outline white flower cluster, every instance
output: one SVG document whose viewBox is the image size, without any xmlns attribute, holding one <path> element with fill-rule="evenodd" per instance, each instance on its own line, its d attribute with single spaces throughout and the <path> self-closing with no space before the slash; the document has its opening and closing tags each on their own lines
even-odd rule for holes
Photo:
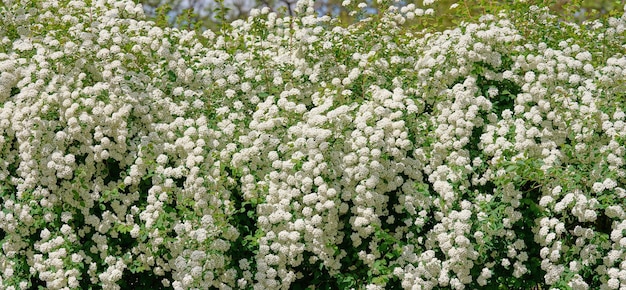
<svg viewBox="0 0 626 290">
<path fill-rule="evenodd" d="M 626 200 L 624 84 L 626 80 L 626 56 L 605 54 L 623 49 L 626 16 L 565 31 L 543 9 L 529 9 L 523 18 L 551 33 L 580 37 L 555 38 L 508 19 L 519 19 L 522 14 L 485 15 L 480 21 L 438 33 L 403 34 L 402 22 L 435 13 L 412 6 L 387 8 L 379 19 L 369 18 L 343 29 L 328 17 L 317 17 L 311 1 L 299 1 L 295 17 L 281 17 L 267 9 L 257 10 L 219 34 L 162 28 L 144 18 L 142 8 L 131 1 L 97 0 L 89 2 L 65 0 L 30 3 L 5 1 L 0 16 L 0 92 L 0 289 L 29 289 L 35 282 L 52 289 L 77 289 L 86 283 L 119 290 L 135 274 L 175 289 L 287 289 L 308 284 L 312 269 L 333 277 L 356 272 L 365 289 L 385 289 L 392 280 L 405 289 L 469 289 L 519 283 L 543 273 L 542 285 L 566 285 L 574 289 L 620 289 L 626 287 Z"/>
</svg>

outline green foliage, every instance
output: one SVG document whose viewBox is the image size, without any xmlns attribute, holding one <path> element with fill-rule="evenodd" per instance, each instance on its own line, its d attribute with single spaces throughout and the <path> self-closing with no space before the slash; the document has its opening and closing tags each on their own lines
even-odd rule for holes
<svg viewBox="0 0 626 290">
<path fill-rule="evenodd" d="M 439 1 L 432 14 L 416 18 L 387 0 L 376 3 L 376 16 L 352 2 L 343 20 L 318 19 L 304 2 L 290 18 L 262 11 L 247 21 L 228 22 L 228 8 L 223 0 L 213 14 L 220 27 L 212 33 L 191 9 L 170 20 L 168 6 L 158 7 L 153 23 L 134 20 L 136 8 L 128 2 L 99 2 L 81 10 L 64 0 L 52 10 L 69 13 L 46 26 L 26 25 L 33 18 L 17 5 L 0 7 L 7 29 L 0 32 L 0 77 L 0 131 L 0 200 L 3 204 L 0 221 L 0 268 L 13 271 L 0 282 L 35 289 L 52 288 L 58 264 L 78 281 L 69 288 L 175 288 L 169 282 L 186 283 L 184 287 L 210 287 L 321 289 L 408 288 L 420 278 L 426 288 L 445 288 L 456 282 L 470 288 L 519 289 L 531 286 L 567 289 L 578 279 L 594 290 L 607 285 L 606 267 L 620 268 L 621 259 L 601 260 L 619 246 L 617 229 L 626 206 L 621 191 L 626 181 L 622 171 L 624 87 L 619 58 L 623 59 L 623 36 L 603 32 L 602 27 L 616 25 L 600 7 L 599 20 L 579 26 L 569 22 L 573 6 L 559 6 L 564 15 L 551 16 L 546 2 L 537 7 L 517 2 L 467 1 L 450 10 L 448 1 Z M 29 2 L 33 15 L 46 15 Z"/>
</svg>

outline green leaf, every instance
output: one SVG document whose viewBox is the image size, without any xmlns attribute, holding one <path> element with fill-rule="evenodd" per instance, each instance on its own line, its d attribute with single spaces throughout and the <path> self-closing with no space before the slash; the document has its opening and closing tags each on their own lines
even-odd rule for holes
<svg viewBox="0 0 626 290">
<path fill-rule="evenodd" d="M 172 70 L 168 70 L 167 74 L 168 76 L 168 80 L 171 82 L 176 82 L 177 78 L 176 74 Z"/>
<path fill-rule="evenodd" d="M 507 172 L 515 172 L 517 170 L 518 166 L 515 164 L 511 164 L 507 166 L 506 169 Z"/>
</svg>

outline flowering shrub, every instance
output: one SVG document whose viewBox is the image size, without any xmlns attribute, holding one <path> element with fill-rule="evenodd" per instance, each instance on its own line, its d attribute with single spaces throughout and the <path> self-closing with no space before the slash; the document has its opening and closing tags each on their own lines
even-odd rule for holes
<svg viewBox="0 0 626 290">
<path fill-rule="evenodd" d="M 381 3 L 391 8 L 344 28 L 328 17 L 317 17 L 310 1 L 299 1 L 296 18 L 280 17 L 265 10 L 254 10 L 247 21 L 237 20 L 219 33 L 161 28 L 145 18 L 141 7 L 130 1 L 46 1 L 4 0 L 0 12 L 0 147 L 0 289 L 174 288 L 267 289 L 333 288 L 474 289 L 526 288 L 535 285 L 558 289 L 618 289 L 626 287 L 626 173 L 624 169 L 626 80 L 626 16 L 590 22 L 580 27 L 557 19 L 541 7 L 520 7 L 442 32 L 408 31 L 401 23 L 416 17 L 432 17 L 433 10 Z M 367 7 L 344 1 L 358 13 Z"/>
</svg>

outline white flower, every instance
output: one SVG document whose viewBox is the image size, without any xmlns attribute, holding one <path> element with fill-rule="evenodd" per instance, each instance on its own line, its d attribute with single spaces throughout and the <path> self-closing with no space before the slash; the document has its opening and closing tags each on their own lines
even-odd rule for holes
<svg viewBox="0 0 626 290">
<path fill-rule="evenodd" d="M 45 228 L 41 231 L 40 236 L 43 241 L 47 241 L 50 237 L 51 235 L 50 231 L 46 228 Z"/>
<path fill-rule="evenodd" d="M 369 284 L 364 288 L 367 290 L 382 290 L 385 289 L 381 286 L 380 286 L 373 284 Z"/>
<path fill-rule="evenodd" d="M 66 236 L 68 236 L 71 232 L 71 227 L 66 224 L 64 224 L 61 228 L 61 233 Z"/>
<path fill-rule="evenodd" d="M 201 229 L 196 230 L 196 240 L 201 243 L 205 241 L 207 238 L 207 232 L 206 230 L 201 228 Z"/>
<path fill-rule="evenodd" d="M 585 210 L 584 215 L 584 219 L 587 221 L 591 221 L 591 222 L 595 221 L 597 217 L 597 213 L 593 210 Z"/>
<path fill-rule="evenodd" d="M 608 178 L 604 180 L 602 184 L 606 189 L 610 190 L 616 187 L 617 186 L 617 182 L 609 178 Z M 595 187 L 595 184 L 594 185 Z"/>
<path fill-rule="evenodd" d="M 509 259 L 505 258 L 504 257 L 501 261 L 501 265 L 506 268 L 507 268 L 511 265 Z"/>
<path fill-rule="evenodd" d="M 609 289 L 618 289 L 620 287 L 620 283 L 618 279 L 614 278 L 612 278 L 607 281 L 607 285 Z"/>
<path fill-rule="evenodd" d="M 599 182 L 595 182 L 592 187 L 593 191 L 597 193 L 600 193 L 605 190 L 605 186 L 604 184 Z"/>
<path fill-rule="evenodd" d="M 550 196 L 543 196 L 540 200 L 539 202 L 540 206 L 545 207 L 550 203 L 554 201 L 554 199 Z"/>
</svg>

